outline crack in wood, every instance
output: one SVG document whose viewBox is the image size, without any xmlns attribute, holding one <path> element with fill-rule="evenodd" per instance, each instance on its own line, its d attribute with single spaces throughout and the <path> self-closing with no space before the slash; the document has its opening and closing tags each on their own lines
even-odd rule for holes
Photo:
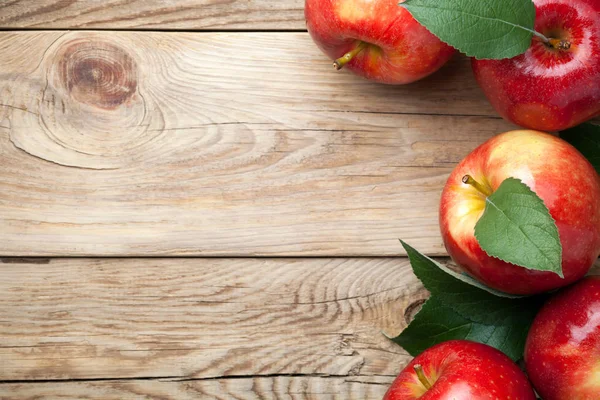
<svg viewBox="0 0 600 400">
<path fill-rule="evenodd" d="M 336 378 L 354 378 L 346 382 L 374 383 L 376 382 L 361 382 L 355 379 L 377 377 L 395 377 L 395 375 L 375 374 L 365 375 L 353 374 L 351 369 L 348 374 L 305 373 L 284 373 L 262 374 L 236 375 L 224 375 L 205 377 L 167 376 L 118 377 L 100 378 L 77 378 L 55 379 L 35 379 L 13 380 L 0 380 L 0 385 L 15 384 L 32 384 L 53 383 L 62 384 L 66 383 L 130 381 L 155 381 L 178 382 L 210 381 L 227 380 L 258 379 L 289 378 Z"/>
<path fill-rule="evenodd" d="M 25 257 L 0 257 L 0 263 L 9 264 L 50 264 L 51 260 L 50 258 L 45 258 L 33 257 L 29 258 Z"/>
<path fill-rule="evenodd" d="M 0 107 L 4 107 L 15 110 L 21 111 L 34 115 L 39 116 L 39 114 L 31 111 L 26 108 L 22 107 L 15 106 L 7 104 L 1 104 L 0 102 Z"/>
<path fill-rule="evenodd" d="M 8 137 L 11 144 L 18 150 L 30 156 L 40 160 L 46 162 L 62 167 L 72 168 L 86 170 L 115 170 L 120 169 L 115 167 L 87 167 L 83 166 L 71 165 L 46 158 L 40 156 L 32 153 L 27 150 L 16 142 L 9 132 L 9 136 Z"/>
<path fill-rule="evenodd" d="M 30 379 L 8 380 L 0 380 L 0 385 L 14 384 L 53 383 L 58 383 L 60 384 L 78 382 L 95 382 L 118 381 L 139 381 L 160 380 L 176 378 L 179 378 L 179 376 L 152 376 L 150 377 L 120 377 L 98 378 L 77 378 L 55 379 Z"/>
</svg>

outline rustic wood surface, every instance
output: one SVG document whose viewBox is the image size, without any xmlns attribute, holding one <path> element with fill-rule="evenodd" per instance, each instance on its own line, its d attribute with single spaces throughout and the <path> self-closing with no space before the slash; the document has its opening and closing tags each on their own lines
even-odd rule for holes
<svg viewBox="0 0 600 400">
<path fill-rule="evenodd" d="M 0 254 L 19 256 L 97 256 L 198 255 L 225 256 L 272 255 L 379 256 L 403 254 L 397 239 L 401 237 L 429 255 L 445 255 L 439 234 L 437 210 L 442 185 L 454 165 L 478 144 L 512 126 L 495 116 L 474 82 L 467 60 L 459 57 L 441 73 L 412 86 L 392 87 L 374 84 L 345 73 L 336 73 L 304 33 L 176 33 L 124 32 L 22 32 L 0 34 L 0 48 L 5 56 L 0 61 L 0 179 Z"/>
<path fill-rule="evenodd" d="M 382 333 L 397 334 L 406 323 L 407 316 L 427 295 L 412 272 L 405 258 L 313 258 L 309 259 L 68 259 L 2 260 L 0 287 L 0 382 L 0 398 L 17 389 L 26 398 L 51 387 L 51 393 L 64 392 L 63 381 L 84 380 L 89 383 L 72 383 L 72 397 L 100 398 L 106 393 L 116 396 L 130 393 L 158 395 L 164 391 L 172 391 L 169 398 L 193 397 L 196 392 L 226 395 L 228 391 L 244 393 L 240 398 L 272 398 L 266 393 L 274 389 L 273 397 L 296 394 L 295 398 L 315 398 L 338 391 L 348 399 L 364 399 L 365 393 L 381 395 L 392 378 L 409 358 L 402 349 L 385 338 Z M 54 381 L 38 385 L 29 385 L 29 381 Z M 182 380 L 197 381 L 190 384 L 175 383 Z"/>
<path fill-rule="evenodd" d="M 176 400 L 217 399 L 223 400 L 236 399 L 244 400 L 289 399 L 299 400 L 309 399 L 313 400 L 330 399 L 350 400 L 381 399 L 394 377 L 383 376 L 339 378 L 334 377 L 282 376 L 281 377 L 253 378 L 238 377 L 226 379 L 186 380 L 182 382 L 161 379 L 157 380 L 122 380 L 46 383 L 6 384 L 0 386 L 0 397 L 4 392 L 10 400 L 52 400 L 79 399 L 102 400 L 145 400 L 149 399 Z"/>
<path fill-rule="evenodd" d="M 230 0 L 226 1 L 206 0 L 21 0 L 3 0 L 0 4 L 0 28 L 59 29 L 82 29 L 207 30 L 304 30 L 305 26 L 303 10 L 304 0 Z"/>
<path fill-rule="evenodd" d="M 380 399 L 409 356 L 381 333 L 398 334 L 428 295 L 402 256 L 400 237 L 430 255 L 445 256 L 438 231 L 437 210 L 441 187 L 454 165 L 477 145 L 496 134 L 514 128 L 496 115 L 473 80 L 468 60 L 458 56 L 437 74 L 413 85 L 397 87 L 377 85 L 333 69 L 304 31 L 303 0 L 9 0 L 0 2 L 0 182 L 0 399 Z"/>
<path fill-rule="evenodd" d="M 334 398 L 345 399 L 381 398 L 394 376 L 410 358 L 402 349 L 385 338 L 382 332 L 392 335 L 399 333 L 427 295 L 404 258 L 204 259 L 7 259 L 0 260 L 0 338 L 0 398 L 21 399 L 57 398 L 116 399 L 158 398 L 165 399 L 212 398 L 269 399 L 273 398 L 316 399 Z M 600 263 L 592 273 L 600 274 Z"/>
</svg>

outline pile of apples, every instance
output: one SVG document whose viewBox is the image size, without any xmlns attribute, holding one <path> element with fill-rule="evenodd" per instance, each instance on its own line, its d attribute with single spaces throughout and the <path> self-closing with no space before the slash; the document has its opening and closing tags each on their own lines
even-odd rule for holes
<svg viewBox="0 0 600 400">
<path fill-rule="evenodd" d="M 544 400 L 600 400 L 600 276 L 584 278 L 600 254 L 600 180 L 595 169 L 574 147 L 550 133 L 570 128 L 600 115 L 600 0 L 534 0 L 536 11 L 535 30 L 551 40 L 543 43 L 535 35 L 530 47 L 523 55 L 503 60 L 471 60 L 476 79 L 497 112 L 511 122 L 528 129 L 504 133 L 489 140 L 466 157 L 451 174 L 442 194 L 440 213 L 440 224 L 444 243 L 452 259 L 471 275 L 493 289 L 517 295 L 528 295 L 557 290 L 535 318 L 525 345 L 524 365 L 527 375 L 503 353 L 487 345 L 461 340 L 441 343 L 420 354 L 403 370 L 385 395 L 384 400 L 462 400 L 495 399 L 529 400 L 537 398 L 532 386 Z M 436 72 L 456 51 L 441 41 L 417 22 L 405 8 L 398 6 L 398 0 L 305 0 L 305 14 L 308 30 L 316 44 L 333 60 L 336 69 L 346 68 L 363 77 L 386 84 L 408 84 Z M 563 278 L 553 272 L 529 270 L 487 255 L 475 238 L 474 227 L 484 211 L 487 197 L 509 177 L 520 179 L 542 199 L 556 223 L 561 241 Z"/>
</svg>

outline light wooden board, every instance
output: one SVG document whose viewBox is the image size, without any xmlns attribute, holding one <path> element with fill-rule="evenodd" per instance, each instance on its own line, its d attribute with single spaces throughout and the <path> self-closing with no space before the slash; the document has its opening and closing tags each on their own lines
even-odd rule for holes
<svg viewBox="0 0 600 400">
<path fill-rule="evenodd" d="M 206 380 L 194 380 L 182 382 L 175 382 L 160 380 L 122 380 L 94 382 L 76 382 L 12 384 L 0 384 L 0 395 L 4 394 L 12 400 L 39 399 L 49 400 L 82 399 L 113 400 L 131 400 L 155 398 L 163 400 L 212 399 L 226 400 L 234 398 L 259 400 L 274 399 L 292 399 L 296 400 L 307 399 L 321 400 L 328 399 L 350 400 L 381 399 L 392 381 L 394 377 L 350 377 L 346 378 L 332 377 L 293 377 L 282 376 L 273 378 L 245 378 Z"/>
<path fill-rule="evenodd" d="M 282 379 L 290 385 L 322 382 L 328 385 L 340 385 L 346 380 L 360 382 L 362 378 L 392 377 L 410 359 L 402 349 L 384 337 L 382 333 L 397 334 L 406 324 L 405 313 L 427 296 L 405 259 L 381 258 L 315 259 L 61 259 L 28 261 L 3 259 L 0 267 L 0 381 L 131 379 L 147 378 L 211 380 L 264 377 L 267 384 L 275 377 L 300 379 Z M 344 379 L 329 381 L 311 379 L 335 377 Z"/>
<path fill-rule="evenodd" d="M 379 256 L 403 254 L 397 239 L 402 238 L 430 255 L 445 255 L 438 230 L 438 201 L 444 181 L 455 164 L 478 144 L 512 126 L 496 117 L 476 86 L 467 60 L 458 58 L 440 74 L 413 85 L 392 88 L 368 82 L 346 72 L 336 73 L 304 33 L 161 33 L 21 32 L 0 34 L 0 157 L 0 254 L 21 256 L 192 255 L 229 256 L 267 255 Z"/>
<path fill-rule="evenodd" d="M 48 28 L 59 29 L 107 29 L 204 30 L 292 30 L 305 29 L 303 9 L 304 0 L 234 0 L 226 1 L 204 0 L 28 0 L 2 0 L 0 4 L 0 27 L 17 29 L 21 28 L 40 29 Z"/>
<path fill-rule="evenodd" d="M 123 380 L 92 382 L 73 382 L 10 384 L 0 384 L 0 396 L 4 395 L 11 400 L 39 399 L 50 400 L 83 399 L 106 400 L 145 400 L 149 399 L 178 400 L 216 399 L 220 400 L 239 399 L 265 400 L 269 399 L 320 400 L 330 399 L 349 400 L 381 399 L 394 378 L 386 376 L 336 378 L 334 377 L 279 376 L 281 377 L 220 379 L 210 380 L 190 380 L 182 382 L 176 382 L 165 380 Z"/>
<path fill-rule="evenodd" d="M 394 335 L 400 332 L 416 309 L 428 295 L 411 271 L 406 259 L 397 258 L 301 259 L 2 259 L 0 266 L 0 398 L 22 399 L 37 398 L 135 399 L 150 396 L 167 399 L 208 398 L 238 398 L 351 399 L 380 398 L 393 378 L 410 358 L 402 349 L 385 338 L 381 331 Z M 600 274 L 600 263 L 592 273 Z"/>
</svg>

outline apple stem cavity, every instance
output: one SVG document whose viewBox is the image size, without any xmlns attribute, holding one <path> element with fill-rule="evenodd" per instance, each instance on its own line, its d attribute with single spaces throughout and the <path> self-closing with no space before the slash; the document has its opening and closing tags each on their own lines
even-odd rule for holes
<svg viewBox="0 0 600 400">
<path fill-rule="evenodd" d="M 462 179 L 462 183 L 470 185 L 485 196 L 488 197 L 493 193 L 490 189 L 483 185 L 478 182 L 469 175 L 465 175 Z"/>
<path fill-rule="evenodd" d="M 569 50 L 571 47 L 571 42 L 567 40 L 553 38 L 549 38 L 542 34 L 536 31 L 534 31 L 534 35 L 539 39 L 545 44 L 548 46 L 557 50 Z"/>
<path fill-rule="evenodd" d="M 548 44 L 555 49 L 560 50 L 569 50 L 571 47 L 571 42 L 565 40 L 550 38 Z"/>
<path fill-rule="evenodd" d="M 429 390 L 432 386 L 431 382 L 428 379 L 425 374 L 421 365 L 416 363 L 413 367 L 415 372 L 416 373 L 419 380 L 426 389 Z"/>
<path fill-rule="evenodd" d="M 361 41 L 354 49 L 348 52 L 341 57 L 335 60 L 333 63 L 334 68 L 339 71 L 340 70 L 357 55 L 363 50 L 367 47 L 367 43 Z"/>
</svg>

